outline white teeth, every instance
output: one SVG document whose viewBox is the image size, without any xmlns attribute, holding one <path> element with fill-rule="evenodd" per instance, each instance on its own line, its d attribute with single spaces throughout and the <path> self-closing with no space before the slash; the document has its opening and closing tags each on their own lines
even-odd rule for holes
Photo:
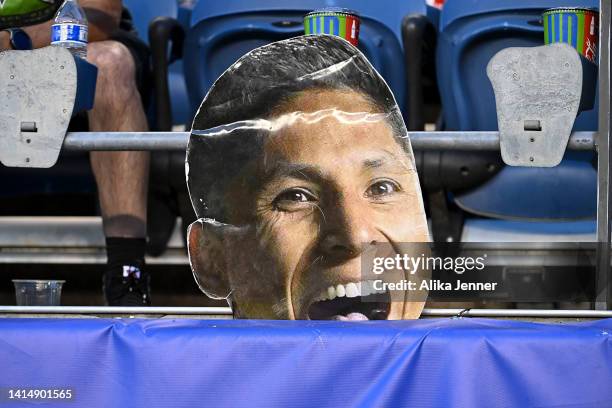
<svg viewBox="0 0 612 408">
<path fill-rule="evenodd" d="M 336 298 L 336 290 L 334 286 L 329 286 L 327 290 L 327 298 L 330 300 L 334 300 L 332 299 Z"/>
<path fill-rule="evenodd" d="M 346 296 L 349 298 L 353 298 L 359 296 L 359 292 L 356 284 L 351 282 L 346 285 Z"/>
<path fill-rule="evenodd" d="M 384 293 L 384 290 L 379 290 L 375 289 L 373 280 L 366 280 L 368 281 L 351 282 L 344 285 L 340 284 L 333 286 L 329 286 L 326 291 L 321 294 L 319 300 L 332 300 L 338 297 L 345 297 L 352 298 L 362 296 L 362 297 L 378 293 Z"/>
</svg>

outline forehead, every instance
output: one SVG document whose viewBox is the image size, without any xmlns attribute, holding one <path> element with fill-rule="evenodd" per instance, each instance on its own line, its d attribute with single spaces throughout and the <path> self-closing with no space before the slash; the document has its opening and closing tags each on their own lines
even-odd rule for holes
<svg viewBox="0 0 612 408">
<path fill-rule="evenodd" d="M 361 160 L 369 154 L 373 154 L 377 151 L 384 151 L 400 158 L 406 158 L 406 154 L 397 141 L 388 120 L 389 112 L 382 112 L 369 101 L 358 93 L 341 91 L 313 91 L 303 93 L 282 106 L 282 110 L 278 111 L 272 120 L 286 123 L 269 137 L 264 146 L 264 152 L 267 159 L 271 161 L 275 158 L 293 162 L 316 163 L 322 167 L 339 165 L 343 161 Z"/>
</svg>

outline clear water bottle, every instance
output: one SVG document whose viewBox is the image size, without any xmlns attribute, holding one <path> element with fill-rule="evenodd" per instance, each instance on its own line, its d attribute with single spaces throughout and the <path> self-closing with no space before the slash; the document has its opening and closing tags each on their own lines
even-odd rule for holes
<svg viewBox="0 0 612 408">
<path fill-rule="evenodd" d="M 77 0 L 65 0 L 63 4 L 59 9 L 55 17 L 51 30 L 51 45 L 63 47 L 67 49 L 75 56 L 85 59 L 87 55 L 88 29 L 88 24 L 86 16 L 83 9 L 78 5 Z"/>
</svg>

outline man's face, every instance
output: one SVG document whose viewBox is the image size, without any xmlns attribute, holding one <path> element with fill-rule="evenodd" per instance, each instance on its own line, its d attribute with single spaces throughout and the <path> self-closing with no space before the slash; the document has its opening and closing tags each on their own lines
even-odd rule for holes
<svg viewBox="0 0 612 408">
<path fill-rule="evenodd" d="M 428 242 L 428 231 L 416 172 L 411 159 L 396 141 L 384 114 L 376 114 L 371 104 L 358 94 L 335 91 L 307 92 L 285 104 L 275 117 L 287 123 L 267 138 L 262 159 L 255 165 L 250 188 L 233 188 L 228 197 L 237 220 L 236 227 L 222 226 L 202 228 L 204 224 L 195 224 L 196 234 L 221 234 L 222 249 L 201 238 L 191 245 L 201 245 L 197 253 L 206 252 L 206 247 L 216 247 L 215 256 L 225 260 L 208 266 L 221 274 L 241 317 L 283 319 L 328 319 L 351 320 L 417 318 L 423 306 L 422 302 L 407 302 L 409 296 L 372 302 L 363 301 L 368 280 L 379 279 L 368 270 L 362 270 L 362 257 L 368 253 L 370 257 L 379 246 L 397 248 L 404 242 Z"/>
</svg>

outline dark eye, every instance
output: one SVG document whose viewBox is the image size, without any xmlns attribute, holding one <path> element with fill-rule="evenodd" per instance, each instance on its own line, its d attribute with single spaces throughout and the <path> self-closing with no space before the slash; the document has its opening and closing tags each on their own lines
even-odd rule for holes
<svg viewBox="0 0 612 408">
<path fill-rule="evenodd" d="M 378 181 L 374 183 L 370 186 L 366 192 L 366 196 L 371 197 L 379 197 L 384 196 L 400 191 L 400 187 L 397 183 L 387 180 L 381 180 L 383 181 Z"/>
<path fill-rule="evenodd" d="M 285 191 L 281 193 L 274 199 L 273 204 L 277 209 L 286 210 L 290 210 L 295 207 L 303 203 L 313 202 L 317 200 L 312 193 L 301 189 L 291 189 Z"/>
</svg>

